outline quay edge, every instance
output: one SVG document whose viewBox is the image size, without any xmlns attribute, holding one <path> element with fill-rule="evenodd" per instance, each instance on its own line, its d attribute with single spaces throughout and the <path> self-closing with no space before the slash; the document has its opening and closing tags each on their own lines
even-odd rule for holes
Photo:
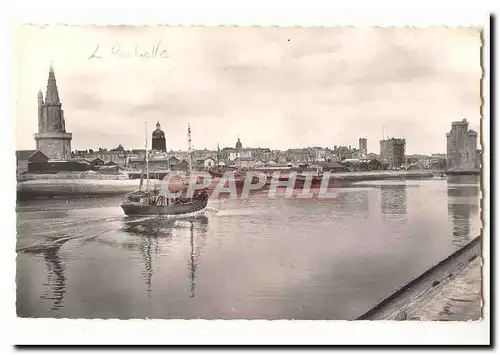
<svg viewBox="0 0 500 355">
<path fill-rule="evenodd" d="M 38 198 L 79 196 L 83 197 L 87 196 L 92 197 L 120 195 L 133 191 L 137 188 L 138 184 L 137 180 L 124 179 L 123 177 L 113 179 L 104 177 L 96 179 L 86 178 L 81 178 L 77 175 L 73 176 L 67 174 L 62 177 L 55 177 L 50 179 L 35 175 L 24 181 L 17 181 L 17 197 L 22 200 Z M 430 171 L 378 171 L 376 172 L 331 173 L 330 180 L 342 184 L 339 186 L 348 186 L 351 182 L 363 181 L 386 180 L 391 179 L 395 180 L 420 179 L 432 178 L 434 173 Z"/>
<path fill-rule="evenodd" d="M 423 304 L 431 302 L 440 296 L 440 290 L 448 285 L 463 277 L 462 273 L 471 263 L 481 259 L 482 253 L 482 236 L 478 236 L 461 248 L 443 260 L 384 299 L 368 311 L 355 320 L 420 320 L 419 317 L 412 316 L 419 313 Z M 481 314 L 481 305 L 475 304 L 471 302 L 468 307 L 478 307 L 479 311 L 477 313 Z M 438 314 L 434 314 L 435 320 L 438 320 Z M 440 317 L 440 320 L 449 320 L 445 318 Z M 458 299 L 460 295 L 453 297 Z M 461 289 L 455 292 L 460 293 Z M 480 269 L 478 274 L 481 274 Z"/>
</svg>

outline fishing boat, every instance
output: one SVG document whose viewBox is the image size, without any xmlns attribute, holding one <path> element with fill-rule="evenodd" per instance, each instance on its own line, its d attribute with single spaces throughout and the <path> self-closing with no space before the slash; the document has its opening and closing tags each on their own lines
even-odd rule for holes
<svg viewBox="0 0 500 355">
<path fill-rule="evenodd" d="M 153 192 L 139 191 L 130 193 L 126 197 L 126 199 L 121 206 L 125 214 L 129 216 L 138 215 L 149 215 L 170 216 L 189 215 L 199 213 L 206 208 L 209 197 L 208 193 L 201 193 L 191 198 L 178 197 L 174 199 L 168 199 L 161 195 L 157 195 Z"/>
<path fill-rule="evenodd" d="M 169 182 L 168 190 L 174 197 L 168 196 L 155 186 L 151 190 L 149 184 L 149 170 L 147 124 L 146 122 L 146 148 L 145 153 L 146 187 L 143 191 L 143 176 L 141 179 L 139 189 L 126 195 L 121 207 L 127 216 L 140 215 L 179 216 L 200 213 L 204 210 L 208 203 L 209 195 L 206 189 L 201 189 L 195 190 L 192 196 L 187 196 L 188 185 L 185 180 L 181 179 L 176 182 Z M 190 127 L 188 127 L 189 154 L 189 174 L 191 171 L 191 143 Z"/>
</svg>

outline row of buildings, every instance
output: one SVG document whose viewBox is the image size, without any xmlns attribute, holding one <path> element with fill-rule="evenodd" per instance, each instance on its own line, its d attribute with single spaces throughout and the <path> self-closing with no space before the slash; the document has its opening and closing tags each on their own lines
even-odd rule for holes
<svg viewBox="0 0 500 355">
<path fill-rule="evenodd" d="M 346 166 L 355 167 L 376 160 L 381 164 L 367 164 L 371 167 L 379 166 L 383 169 L 395 169 L 415 167 L 427 168 L 469 169 L 478 167 L 481 155 L 477 147 L 477 133 L 469 129 L 467 120 L 461 121 L 453 122 L 451 131 L 446 134 L 447 142 L 447 154 L 426 155 L 406 155 L 406 140 L 402 138 L 385 138 L 380 141 L 380 154 L 368 153 L 368 142 L 366 138 L 359 138 L 358 147 L 336 145 L 332 148 L 312 147 L 283 150 L 272 150 L 268 148 L 260 148 L 244 147 L 239 137 L 234 146 L 215 150 L 193 150 L 190 157 L 187 151 L 168 151 L 165 132 L 161 128 L 160 121 L 156 125 L 156 129 L 152 132 L 150 164 L 152 169 L 183 169 L 190 162 L 195 169 L 207 169 L 216 165 L 227 165 L 243 168 L 270 166 L 302 166 L 338 162 Z M 71 151 L 72 134 L 66 131 L 65 117 L 58 91 L 54 71 L 51 65 L 49 72 L 45 97 L 40 90 L 38 94 L 38 131 L 35 135 L 36 150 L 18 151 L 18 172 L 24 172 L 30 160 L 37 169 L 43 166 L 43 160 L 50 161 L 52 165 L 64 170 L 73 169 L 76 165 L 81 169 L 109 166 L 117 166 L 123 169 L 142 169 L 145 159 L 145 149 L 126 149 L 121 145 L 109 150 L 103 148 Z"/>
<path fill-rule="evenodd" d="M 284 151 L 274 150 L 267 148 L 245 148 L 238 138 L 234 148 L 230 147 L 214 150 L 205 149 L 192 151 L 190 158 L 194 169 L 205 170 L 217 165 L 228 166 L 233 166 L 237 168 L 254 168 L 284 166 L 319 166 L 329 162 L 337 162 L 349 167 L 357 167 L 371 161 L 378 160 L 381 169 L 407 168 L 411 167 L 423 169 L 435 168 L 442 169 L 446 167 L 446 154 L 420 155 L 405 155 L 405 143 L 404 139 L 391 138 L 381 141 L 381 154 L 370 153 L 366 154 L 366 139 L 360 139 L 360 148 L 355 148 L 343 146 L 336 146 L 332 149 L 317 147 L 290 149 Z M 145 150 L 126 150 L 121 145 L 111 150 L 104 149 L 79 151 L 73 152 L 72 159 L 84 159 L 91 162 L 98 158 L 100 164 L 114 162 L 124 168 L 135 170 L 143 168 L 145 163 Z M 187 151 L 166 151 L 166 149 L 153 149 L 149 157 L 149 166 L 153 169 L 176 169 L 180 167 L 178 163 L 186 165 L 189 158 Z M 378 164 L 369 164 L 370 167 L 374 167 Z M 152 140 L 156 139 L 153 134 Z"/>
<path fill-rule="evenodd" d="M 283 165 L 311 165 L 316 163 L 335 162 L 354 163 L 378 159 L 383 169 L 419 168 L 424 169 L 476 169 L 480 167 L 481 151 L 477 149 L 477 133 L 469 128 L 467 120 L 452 122 L 452 130 L 446 134 L 447 140 L 447 154 L 440 153 L 429 155 L 414 154 L 406 155 L 406 140 L 402 138 L 389 138 L 380 140 L 380 154 L 368 153 L 367 138 L 359 138 L 359 145 L 357 149 L 351 146 L 336 146 L 332 149 L 320 147 L 314 147 L 291 149 L 282 151 L 265 148 L 245 148 L 239 137 L 234 147 L 226 147 L 222 149 L 212 150 L 205 149 L 192 151 L 191 160 L 197 169 L 206 169 L 216 165 L 229 165 L 242 168 Z M 99 157 L 104 162 L 113 161 L 124 167 L 139 168 L 144 160 L 144 150 L 126 150 L 120 145 L 114 149 L 108 150 L 104 149 L 83 151 L 76 151 L 72 153 L 72 158 L 82 158 L 91 160 Z M 157 128 L 152 135 L 152 141 L 153 153 L 150 159 L 152 165 L 161 168 L 170 168 L 183 161 L 188 159 L 188 151 L 172 151 L 167 152 L 165 136 L 158 121 Z"/>
</svg>

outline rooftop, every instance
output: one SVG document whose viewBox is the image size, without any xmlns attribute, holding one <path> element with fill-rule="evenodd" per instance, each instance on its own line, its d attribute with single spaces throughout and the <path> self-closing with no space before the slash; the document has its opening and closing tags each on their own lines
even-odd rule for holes
<svg viewBox="0 0 500 355">
<path fill-rule="evenodd" d="M 37 151 L 35 150 L 17 150 L 16 153 L 16 158 L 18 158 L 20 160 L 27 160 Z"/>
</svg>

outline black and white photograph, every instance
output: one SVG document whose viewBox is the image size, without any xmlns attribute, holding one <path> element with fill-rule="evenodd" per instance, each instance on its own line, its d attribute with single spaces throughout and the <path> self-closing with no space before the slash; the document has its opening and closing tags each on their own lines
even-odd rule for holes
<svg viewBox="0 0 500 355">
<path fill-rule="evenodd" d="M 34 319 L 261 320 L 472 322 L 484 320 L 484 237 L 484 183 L 484 105 L 484 28 L 468 26 L 398 27 L 143 26 L 51 25 L 24 24 L 16 29 L 15 73 L 16 221 L 15 309 L 18 318 Z"/>
</svg>

